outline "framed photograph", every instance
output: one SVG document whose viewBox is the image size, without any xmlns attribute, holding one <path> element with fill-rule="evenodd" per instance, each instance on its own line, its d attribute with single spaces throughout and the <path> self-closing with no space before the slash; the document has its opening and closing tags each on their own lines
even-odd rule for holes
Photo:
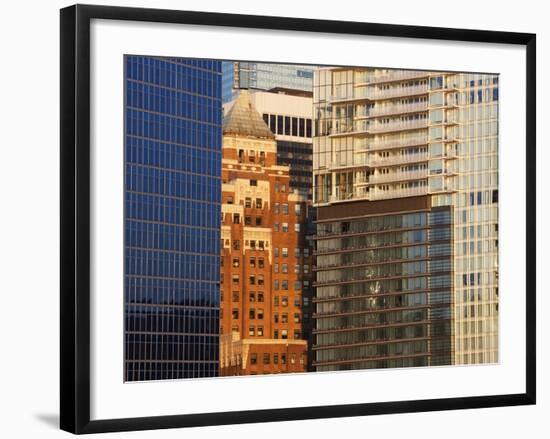
<svg viewBox="0 0 550 439">
<path fill-rule="evenodd" d="M 535 34 L 163 10 L 78 5 L 61 9 L 61 428 L 73 434 L 535 404 L 535 383 Z"/>
</svg>

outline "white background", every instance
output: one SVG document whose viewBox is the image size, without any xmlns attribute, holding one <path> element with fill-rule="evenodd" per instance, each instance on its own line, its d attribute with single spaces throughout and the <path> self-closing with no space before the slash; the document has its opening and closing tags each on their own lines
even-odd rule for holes
<svg viewBox="0 0 550 439">
<path fill-rule="evenodd" d="M 517 294 L 525 289 L 525 235 L 516 231 L 525 229 L 525 153 L 525 124 L 525 95 L 523 87 L 514 86 L 525 82 L 525 50 L 517 46 L 447 43 L 406 39 L 321 35 L 309 33 L 235 29 L 214 27 L 205 27 L 109 21 L 92 22 L 91 36 L 91 81 L 92 111 L 91 124 L 92 200 L 92 317 L 92 391 L 91 418 L 97 419 L 310 406 L 521 393 L 525 391 L 524 339 L 525 294 Z M 126 384 L 121 379 L 123 310 L 121 296 L 123 289 L 123 173 L 123 57 L 125 53 L 138 54 L 261 60 L 266 61 L 348 65 L 360 62 L 376 66 L 417 68 L 427 70 L 493 71 L 499 73 L 499 141 L 500 221 L 499 294 L 500 344 L 498 365 L 358 371 L 345 372 L 187 380 Z M 219 44 L 221 34 L 225 44 Z"/>
<path fill-rule="evenodd" d="M 58 8 L 68 3 L 52 2 L 22 2 L 20 6 L 4 6 L 1 25 L 3 57 L 0 70 L 2 113 L 2 157 L 0 161 L 0 189 L 2 197 L 2 223 L 0 291 L 3 295 L 0 329 L 2 336 L 2 360 L 0 364 L 2 417 L 1 430 L 6 437 L 51 437 L 63 434 L 56 430 L 58 406 L 58 251 L 59 171 L 58 160 Z M 344 431 L 354 436 L 415 437 L 440 437 L 442 432 L 448 437 L 519 437 L 529 431 L 533 437 L 540 437 L 547 428 L 544 417 L 550 406 L 548 381 L 539 373 L 539 406 L 416 414 L 219 427 L 174 431 L 131 433 L 126 435 L 149 437 L 175 437 L 185 434 L 189 437 L 248 436 L 280 437 L 286 435 L 342 436 Z M 311 2 L 228 2 L 203 0 L 195 2 L 126 2 L 119 0 L 116 4 L 273 15 L 284 15 L 380 22 L 538 32 L 538 77 L 543 79 L 546 47 L 550 31 L 545 29 L 547 13 L 533 1 L 504 5 L 500 2 L 464 1 L 450 9 L 440 2 L 409 2 L 403 1 L 364 3 L 341 0 L 337 2 L 315 2 L 315 10 L 308 9 Z M 540 276 L 538 287 L 539 331 L 539 372 L 548 359 L 548 348 L 542 350 L 548 334 L 548 324 L 543 320 L 545 280 Z M 549 220 L 548 209 L 543 204 L 548 178 L 542 165 L 549 159 L 548 153 L 539 147 L 538 224 Z M 550 261 L 543 259 L 542 247 L 550 244 L 547 233 L 539 226 L 538 269 L 541 275 Z M 538 124 L 542 128 L 544 116 L 541 104 L 550 97 L 543 81 L 539 79 Z M 544 145 L 544 133 L 540 127 L 538 145 Z"/>
</svg>

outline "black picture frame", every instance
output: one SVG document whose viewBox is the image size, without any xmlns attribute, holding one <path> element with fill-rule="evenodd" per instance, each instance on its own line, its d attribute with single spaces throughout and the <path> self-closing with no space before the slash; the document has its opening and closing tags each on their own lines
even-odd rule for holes
<svg viewBox="0 0 550 439">
<path fill-rule="evenodd" d="M 83 5 L 75 5 L 60 10 L 60 63 L 61 199 L 60 245 L 61 253 L 60 292 L 61 329 L 60 334 L 60 428 L 75 434 L 279 421 L 411 412 L 418 412 L 536 404 L 536 223 L 536 34 L 351 22 L 168 10 Z M 119 20 L 300 31 L 473 42 L 498 43 L 526 46 L 526 143 L 527 147 L 526 242 L 526 392 L 515 394 L 324 406 L 214 413 L 188 414 L 120 419 L 90 420 L 90 411 L 90 174 L 90 23 L 92 19 Z"/>
</svg>

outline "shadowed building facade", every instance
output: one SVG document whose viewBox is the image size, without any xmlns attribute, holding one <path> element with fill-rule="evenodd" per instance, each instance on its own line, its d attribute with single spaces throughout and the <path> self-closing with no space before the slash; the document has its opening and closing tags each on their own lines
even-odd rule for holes
<svg viewBox="0 0 550 439">
<path fill-rule="evenodd" d="M 307 364 L 307 344 L 303 328 L 303 283 L 301 279 L 307 220 L 306 215 L 306 198 L 290 192 L 289 167 L 277 165 L 275 137 L 253 106 L 248 91 L 241 91 L 236 101 L 223 119 L 222 198 L 221 266 L 220 375 L 242 375 L 306 371 Z"/>
<path fill-rule="evenodd" d="M 125 356 L 124 379 L 130 381 L 208 377 L 218 376 L 219 331 L 219 271 L 221 191 L 221 63 L 216 61 L 187 59 L 125 56 L 125 189 L 124 220 Z"/>
</svg>

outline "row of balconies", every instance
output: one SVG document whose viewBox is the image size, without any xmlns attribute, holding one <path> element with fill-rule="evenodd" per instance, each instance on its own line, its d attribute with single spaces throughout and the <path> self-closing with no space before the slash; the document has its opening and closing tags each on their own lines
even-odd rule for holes
<svg viewBox="0 0 550 439">
<path fill-rule="evenodd" d="M 418 112 L 427 111 L 427 101 L 422 103 L 406 104 L 396 104 L 388 105 L 376 106 L 372 108 L 365 108 L 364 110 L 358 111 L 354 114 L 356 118 L 364 118 L 377 117 L 401 114 Z"/>
<path fill-rule="evenodd" d="M 354 81 L 355 85 L 366 84 L 373 84 L 420 78 L 427 77 L 430 73 L 425 71 L 403 70 L 397 70 L 385 71 L 385 72 L 377 70 L 373 72 L 369 71 L 355 72 Z"/>
<path fill-rule="evenodd" d="M 331 97 L 331 103 L 358 100 L 381 100 L 399 97 L 413 96 L 428 93 L 428 84 L 421 84 L 423 85 L 409 86 L 404 87 L 400 86 L 388 89 L 379 89 L 367 86 L 354 88 L 352 95 L 337 95 Z"/>
<path fill-rule="evenodd" d="M 395 132 L 419 129 L 424 129 L 428 127 L 428 119 L 419 119 L 420 120 L 390 122 L 388 123 L 383 123 L 365 120 L 357 120 L 348 125 L 344 123 L 339 124 L 335 124 L 335 130 L 329 135 L 332 137 L 338 137 L 361 133 L 362 134 L 377 134 Z"/>
</svg>

